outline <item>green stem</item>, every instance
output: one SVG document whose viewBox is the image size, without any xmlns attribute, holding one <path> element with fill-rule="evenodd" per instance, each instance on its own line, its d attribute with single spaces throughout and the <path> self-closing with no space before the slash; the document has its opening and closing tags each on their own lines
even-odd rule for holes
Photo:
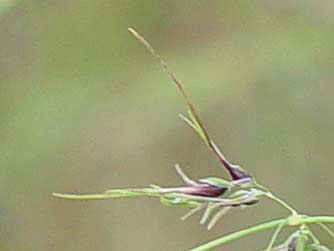
<svg viewBox="0 0 334 251">
<path fill-rule="evenodd" d="M 266 193 L 266 196 L 271 199 L 273 200 L 284 207 L 288 210 L 294 215 L 298 215 L 297 211 L 291 206 L 287 203 L 270 192 L 271 193 Z"/>
<path fill-rule="evenodd" d="M 288 210 L 294 215 L 298 215 L 297 210 L 296 210 L 286 202 L 281 199 L 275 195 L 266 187 L 258 183 L 257 182 L 256 187 L 257 187 L 263 190 L 264 190 L 264 195 L 270 199 L 276 202 Z"/>
<path fill-rule="evenodd" d="M 272 250 L 272 248 L 275 243 L 275 241 L 276 241 L 279 234 L 283 228 L 286 224 L 288 220 L 285 221 L 283 221 L 280 225 L 279 224 L 275 231 L 271 239 L 269 244 L 268 245 L 266 249 L 266 251 L 268 251 Z"/>
<path fill-rule="evenodd" d="M 334 238 L 334 232 L 328 227 L 324 224 L 320 222 L 316 223 L 324 230 L 333 238 Z"/>
<path fill-rule="evenodd" d="M 301 219 L 300 224 L 310 224 L 317 223 L 321 222 L 334 223 L 334 216 L 306 216 L 305 218 Z"/>
<path fill-rule="evenodd" d="M 258 232 L 273 228 L 283 224 L 286 220 L 287 219 L 278 219 L 280 220 L 276 220 L 269 222 L 265 223 L 245 229 L 230 234 L 221 238 L 212 241 L 200 246 L 190 250 L 188 251 L 205 251 L 221 245 L 230 241 L 232 241 L 240 238 L 247 235 Z"/>
<path fill-rule="evenodd" d="M 305 226 L 308 231 L 309 236 L 310 236 L 313 241 L 315 245 L 316 250 L 321 251 L 320 245 L 320 241 L 319 240 L 315 235 L 310 228 L 310 227 L 305 224 Z"/>
<path fill-rule="evenodd" d="M 277 227 L 280 225 L 284 226 L 287 224 L 288 226 L 288 221 L 285 219 L 280 219 L 258 225 L 242 230 L 232 233 L 228 235 L 212 241 L 190 250 L 188 251 L 206 251 L 216 247 L 224 244 L 230 241 L 236 240 L 248 235 L 258 232 Z M 300 219 L 299 225 L 304 224 L 309 224 L 321 222 L 334 223 L 334 217 L 328 216 L 320 216 L 310 217 L 306 216 L 306 217 Z"/>
</svg>

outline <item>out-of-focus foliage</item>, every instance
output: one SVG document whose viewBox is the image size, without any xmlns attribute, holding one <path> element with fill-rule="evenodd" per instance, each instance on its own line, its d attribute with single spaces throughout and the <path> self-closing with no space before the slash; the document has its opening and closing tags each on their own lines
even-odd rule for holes
<svg viewBox="0 0 334 251">
<path fill-rule="evenodd" d="M 186 112 L 176 90 L 153 59 L 126 31 L 129 26 L 136 27 L 160 52 L 183 81 L 192 99 L 197 105 L 210 132 L 230 159 L 241 164 L 264 184 L 308 214 L 333 214 L 333 199 L 334 125 L 333 96 L 334 26 L 333 1 L 284 0 L 277 1 L 105 1 L 26 0 L 22 1 L 4 1 L 0 6 L 0 24 L 0 199 L 0 250 L 60 250 L 65 251 L 116 250 L 183 250 L 228 232 L 282 214 L 269 202 L 243 212 L 234 212 L 210 232 L 199 226 L 195 218 L 183 222 L 177 219 L 185 213 L 182 209 L 168 209 L 151 200 L 133 200 L 81 202 L 62 201 L 51 197 L 51 192 L 93 192 L 115 187 L 138 187 L 153 183 L 172 185 L 179 184 L 173 168 L 174 163 L 180 163 L 192 177 L 227 175 L 201 141 L 177 118 L 177 112 Z M 269 235 L 262 235 L 226 246 L 226 250 L 243 250 L 247 241 L 247 250 L 258 250 Z M 323 242 L 334 246 L 324 233 Z"/>
</svg>

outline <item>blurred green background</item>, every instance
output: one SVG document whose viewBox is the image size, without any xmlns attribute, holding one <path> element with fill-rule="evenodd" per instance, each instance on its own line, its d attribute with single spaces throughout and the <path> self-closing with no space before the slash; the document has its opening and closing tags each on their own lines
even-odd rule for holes
<svg viewBox="0 0 334 251">
<path fill-rule="evenodd" d="M 293 0 L 269 1 L 198 1 L 131 1 L 96 0 L 92 1 L 45 0 L 5 1 L 0 2 L 0 135 L 0 172 L 0 249 L 34 251 L 50 250 L 75 251 L 184 250 L 225 234 L 259 222 L 286 215 L 285 211 L 270 202 L 263 201 L 259 206 L 244 210 L 234 210 L 209 232 L 199 225 L 197 216 L 183 222 L 179 219 L 186 211 L 181 208 L 165 208 L 158 201 L 145 199 L 76 202 L 56 199 L 51 196 L 52 191 L 82 193 L 103 191 L 109 188 L 142 187 L 152 183 L 164 186 L 181 184 L 172 167 L 179 162 L 186 172 L 195 178 L 211 175 L 228 177 L 214 157 L 188 127 L 178 119 L 177 114 L 186 110 L 177 92 L 157 63 L 127 31 L 127 27 L 132 26 L 139 30 L 158 50 L 185 84 L 186 89 L 199 110 L 210 132 L 230 159 L 241 164 L 259 180 L 306 214 L 333 214 L 334 113 L 333 109 L 334 99 L 334 1 Z M 266 246 L 271 233 L 267 231 L 227 245 L 216 250 L 258 250 Z M 323 243 L 334 246 L 334 242 L 316 228 Z"/>
</svg>

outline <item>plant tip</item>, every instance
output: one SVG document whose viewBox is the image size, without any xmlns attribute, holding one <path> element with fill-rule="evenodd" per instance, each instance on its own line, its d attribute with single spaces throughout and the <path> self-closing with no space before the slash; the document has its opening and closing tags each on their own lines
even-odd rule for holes
<svg viewBox="0 0 334 251">
<path fill-rule="evenodd" d="M 128 31 L 133 34 L 136 33 L 137 33 L 134 28 L 130 27 L 128 27 Z"/>
</svg>

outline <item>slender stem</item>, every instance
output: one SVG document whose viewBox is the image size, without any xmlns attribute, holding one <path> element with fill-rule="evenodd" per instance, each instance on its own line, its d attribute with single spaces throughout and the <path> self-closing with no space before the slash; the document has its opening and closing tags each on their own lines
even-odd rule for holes
<svg viewBox="0 0 334 251">
<path fill-rule="evenodd" d="M 278 219 L 280 220 L 276 220 L 258 225 L 239 231 L 230 234 L 202 245 L 198 247 L 188 250 L 191 251 L 206 251 L 231 241 L 236 240 L 248 235 L 258 232 L 277 227 L 283 223 L 282 227 L 284 227 L 289 222 L 285 220 L 287 219 Z M 317 223 L 321 222 L 334 223 L 334 217 L 328 216 L 318 216 L 310 217 L 306 216 L 306 217 L 300 219 L 299 225 L 304 224 L 308 224 Z"/>
<path fill-rule="evenodd" d="M 210 143 L 210 139 L 206 129 L 205 128 L 199 117 L 199 115 L 197 111 L 191 102 L 183 87 L 183 85 L 181 81 L 177 78 L 175 73 L 171 71 L 169 67 L 162 57 L 158 54 L 148 41 L 135 30 L 132 28 L 128 28 L 128 30 L 145 48 L 155 57 L 159 60 L 163 68 L 168 75 L 175 84 L 178 89 L 183 97 L 184 100 L 186 104 L 189 109 L 193 114 L 197 122 L 203 131 L 203 132 L 206 142 Z"/>
<path fill-rule="evenodd" d="M 327 226 L 323 223 L 319 222 L 317 224 L 324 230 L 333 238 L 334 238 L 334 232 Z"/>
<path fill-rule="evenodd" d="M 291 206 L 286 202 L 273 194 L 274 193 L 268 192 L 264 194 L 266 195 L 266 196 L 279 204 L 288 210 L 294 215 L 298 215 L 297 211 Z"/>
<path fill-rule="evenodd" d="M 175 73 L 171 70 L 165 61 L 157 52 L 148 41 L 135 30 L 132 28 L 128 28 L 128 31 L 149 51 L 153 56 L 157 58 L 165 71 L 174 83 L 181 94 L 190 112 L 194 118 L 194 122 L 199 128 L 201 132 L 200 134 L 205 142 L 208 146 L 214 153 L 230 174 L 233 179 L 236 180 L 247 177 L 248 178 L 252 178 L 247 172 L 240 167 L 232 164 L 228 161 L 224 155 L 220 150 L 216 144 L 211 139 L 208 132 L 205 127 L 201 120 L 198 112 L 195 107 L 190 100 L 184 89 L 182 82 L 177 78 Z M 181 118 L 187 122 L 190 125 L 198 132 L 194 127 L 192 122 L 191 122 L 185 117 L 181 116 Z"/>
<path fill-rule="evenodd" d="M 321 251 L 320 245 L 320 241 L 319 240 L 315 235 L 310 228 L 310 227 L 305 224 L 304 224 L 308 231 L 309 236 L 310 236 L 313 241 L 315 245 L 315 248 L 319 251 Z"/>
<path fill-rule="evenodd" d="M 266 249 L 266 251 L 271 251 L 274 244 L 277 239 L 278 236 L 281 231 L 286 224 L 288 220 L 285 221 L 283 221 L 280 225 L 279 224 L 275 231 Z"/>
<path fill-rule="evenodd" d="M 276 227 L 286 222 L 286 219 L 278 219 L 280 220 L 276 220 L 262 224 L 238 231 L 230 234 L 218 239 L 212 241 L 198 247 L 188 250 L 191 251 L 205 251 L 221 245 L 230 241 L 232 241 L 240 238 L 250 234 L 262 231 Z"/>
<path fill-rule="evenodd" d="M 290 205 L 286 202 L 275 195 L 266 187 L 258 183 L 256 183 L 256 187 L 261 189 L 264 190 L 264 195 L 276 202 L 288 210 L 294 215 L 298 215 L 297 210 L 296 210 Z"/>
</svg>

